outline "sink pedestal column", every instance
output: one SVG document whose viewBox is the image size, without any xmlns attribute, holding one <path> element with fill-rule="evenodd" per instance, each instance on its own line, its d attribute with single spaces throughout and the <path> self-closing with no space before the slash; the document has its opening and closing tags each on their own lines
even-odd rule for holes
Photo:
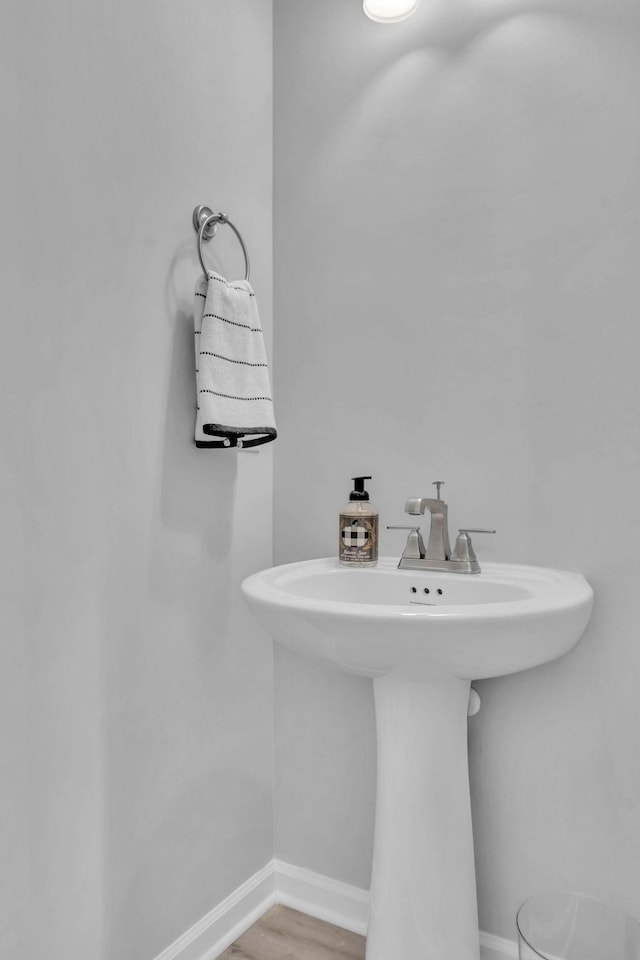
<svg viewBox="0 0 640 960">
<path fill-rule="evenodd" d="M 374 680 L 377 733 L 377 792 L 370 916 L 366 955 L 367 960 L 479 960 L 479 939 L 468 769 L 467 714 L 470 683 L 446 675 L 420 680 L 392 674 Z"/>
</svg>

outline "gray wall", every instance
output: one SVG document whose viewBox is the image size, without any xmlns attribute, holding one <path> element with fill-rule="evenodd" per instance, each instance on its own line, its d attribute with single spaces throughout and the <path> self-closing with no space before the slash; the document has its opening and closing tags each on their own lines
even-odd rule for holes
<svg viewBox="0 0 640 960">
<path fill-rule="evenodd" d="M 272 454 L 266 449 L 256 456 L 194 450 L 194 391 L 191 316 L 194 282 L 199 272 L 190 212 L 200 202 L 231 211 L 253 254 L 253 279 L 266 329 L 271 331 L 272 13 L 271 0 L 135 0 L 68 0 L 55 4 L 4 0 L 0 17 L 0 43 L 3 156 L 0 192 L 3 325 L 2 378 L 2 633 L 0 651 L 0 956 L 16 958 L 149 960 L 272 856 L 272 653 L 239 599 L 238 583 L 245 574 L 271 562 Z M 232 238 L 221 235 L 207 255 L 218 268 L 240 276 L 243 261 Z"/>
<path fill-rule="evenodd" d="M 405 497 L 429 494 L 431 480 L 443 479 L 454 525 L 496 526 L 499 535 L 477 540 L 479 557 L 579 569 L 591 580 L 597 597 L 592 626 L 577 649 L 562 661 L 525 674 L 482 683 L 483 711 L 470 722 L 472 787 L 482 927 L 513 938 L 516 905 L 538 889 L 577 888 L 620 901 L 640 916 L 640 707 L 636 683 L 640 667 L 637 532 L 640 522 L 640 432 L 638 424 L 640 129 L 640 29 L 634 4 L 608 0 L 481 0 L 423 0 L 418 14 L 406 23 L 384 28 L 363 18 L 360 2 L 280 0 L 275 6 L 275 152 L 276 378 L 281 433 L 276 458 L 275 534 L 277 562 L 335 554 L 337 514 L 354 474 L 371 473 L 382 524 L 402 522 Z M 276 849 L 279 857 L 365 887 L 369 880 L 375 758 L 371 688 L 367 681 L 331 674 L 279 651 L 276 666 Z M 398 556 L 403 535 L 383 533 L 382 552 Z"/>
</svg>

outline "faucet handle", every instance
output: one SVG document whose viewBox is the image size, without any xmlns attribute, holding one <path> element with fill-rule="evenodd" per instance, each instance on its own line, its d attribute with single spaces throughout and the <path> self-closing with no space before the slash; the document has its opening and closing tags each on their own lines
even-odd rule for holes
<svg viewBox="0 0 640 960">
<path fill-rule="evenodd" d="M 393 530 L 406 530 L 410 531 L 402 556 L 407 559 L 424 559 L 426 551 L 420 528 L 419 526 L 387 525 L 386 529 Z"/>
<path fill-rule="evenodd" d="M 459 528 L 459 534 L 479 533 L 492 534 L 496 534 L 497 531 L 495 529 L 479 528 Z"/>
<path fill-rule="evenodd" d="M 476 528 L 459 528 L 458 534 L 451 559 L 453 561 L 466 561 L 473 562 L 477 560 L 469 533 L 477 533 L 496 534 L 496 529 Z"/>
</svg>

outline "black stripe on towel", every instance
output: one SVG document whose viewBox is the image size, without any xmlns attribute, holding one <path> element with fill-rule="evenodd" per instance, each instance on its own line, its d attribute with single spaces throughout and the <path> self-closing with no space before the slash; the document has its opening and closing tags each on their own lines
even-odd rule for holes
<svg viewBox="0 0 640 960">
<path fill-rule="evenodd" d="M 225 437 L 233 448 L 241 442 L 243 448 L 254 447 L 275 440 L 278 434 L 274 427 L 257 427 L 247 428 L 229 427 L 221 424 L 209 423 L 202 426 L 203 433 L 210 436 Z M 196 446 L 203 447 L 216 445 L 225 446 L 224 442 L 196 441 Z M 251 439 L 246 439 L 248 434 Z"/>
<path fill-rule="evenodd" d="M 213 423 L 206 423 L 201 427 L 204 434 L 216 436 L 224 436 L 241 438 L 248 434 L 253 435 L 266 434 L 270 436 L 278 436 L 275 427 L 234 427 Z"/>
<path fill-rule="evenodd" d="M 209 355 L 226 361 L 231 363 L 245 365 L 252 367 L 267 367 L 267 363 L 253 363 L 246 361 L 238 360 L 226 357 L 210 351 L 201 350 L 199 355 Z"/>
<path fill-rule="evenodd" d="M 217 319 L 223 322 L 250 330 L 253 332 L 262 332 L 261 328 L 253 328 L 246 324 L 241 323 L 223 317 L 212 313 L 204 313 L 202 318 L 211 317 Z"/>
<path fill-rule="evenodd" d="M 215 395 L 220 397 L 237 400 L 248 401 L 253 401 L 262 400 L 272 402 L 272 398 L 265 396 L 243 397 L 233 395 L 229 395 L 208 389 L 200 389 L 198 393 L 206 393 Z"/>
</svg>

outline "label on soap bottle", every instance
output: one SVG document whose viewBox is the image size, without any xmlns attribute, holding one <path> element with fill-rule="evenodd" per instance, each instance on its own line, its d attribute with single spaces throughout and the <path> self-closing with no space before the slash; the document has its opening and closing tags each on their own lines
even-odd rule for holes
<svg viewBox="0 0 640 960">
<path fill-rule="evenodd" d="M 341 563 L 364 564 L 376 563 L 378 559 L 378 518 L 377 514 L 355 516 L 341 513 L 339 517 L 339 559 Z"/>
</svg>

